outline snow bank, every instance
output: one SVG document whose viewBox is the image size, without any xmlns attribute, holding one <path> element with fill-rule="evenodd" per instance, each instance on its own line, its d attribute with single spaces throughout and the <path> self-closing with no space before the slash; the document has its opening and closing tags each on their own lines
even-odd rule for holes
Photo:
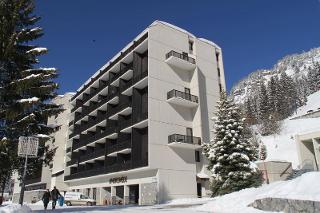
<svg viewBox="0 0 320 213">
<path fill-rule="evenodd" d="M 311 110 L 316 111 L 320 108 L 320 91 L 318 91 L 308 96 L 307 100 L 307 104 L 299 108 L 298 107 L 297 114 L 296 114 L 291 117 L 295 117 L 303 115 L 307 113 L 307 111 Z"/>
<path fill-rule="evenodd" d="M 311 132 L 320 129 L 320 118 L 310 118 L 291 120 L 288 118 L 283 121 L 281 133 L 278 135 L 262 136 L 261 139 L 266 146 L 267 150 L 267 160 L 272 161 L 272 160 L 281 161 L 287 161 L 292 162 L 293 168 L 297 168 L 299 164 L 298 153 L 296 144 L 294 138 L 295 134 L 302 134 Z M 306 105 L 299 108 L 298 107 L 297 114 L 292 117 L 298 116 L 304 114 L 311 109 L 315 110 L 320 107 L 320 91 L 319 91 L 308 96 L 308 100 Z"/>
<path fill-rule="evenodd" d="M 303 175 L 295 179 L 288 181 L 281 181 L 272 183 L 268 185 L 264 185 L 258 188 L 252 188 L 246 189 L 219 197 L 214 198 L 199 207 L 195 207 L 195 210 L 201 211 L 220 212 L 239 212 L 243 213 L 252 212 L 265 212 L 247 206 L 255 200 L 269 197 L 307 200 L 320 201 L 320 172 L 311 172 Z"/>
<path fill-rule="evenodd" d="M 267 150 L 267 160 L 271 161 L 272 160 L 287 161 L 292 162 L 293 168 L 296 168 L 299 164 L 298 153 L 296 144 L 294 139 L 294 135 L 298 134 L 311 132 L 320 129 L 320 118 L 307 118 L 309 119 L 288 120 L 288 119 L 284 120 L 282 128 L 280 135 L 263 136 L 261 139 L 266 146 Z"/>
<path fill-rule="evenodd" d="M 30 207 L 23 205 L 25 206 L 22 206 L 18 204 L 9 204 L 3 207 L 0 207 L 0 213 L 28 213 L 32 212 Z"/>
</svg>

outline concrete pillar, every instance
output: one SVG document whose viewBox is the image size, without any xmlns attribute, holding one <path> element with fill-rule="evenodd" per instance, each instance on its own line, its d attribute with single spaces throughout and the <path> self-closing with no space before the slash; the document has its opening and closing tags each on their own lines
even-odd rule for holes
<svg viewBox="0 0 320 213">
<path fill-rule="evenodd" d="M 315 168 L 318 172 L 319 171 L 320 161 L 320 140 L 315 138 L 312 139 L 314 148 L 315 155 L 315 159 L 316 163 Z"/>
<path fill-rule="evenodd" d="M 124 185 L 124 196 L 123 205 L 128 205 L 129 203 L 129 186 L 128 185 Z"/>
<path fill-rule="evenodd" d="M 116 205 L 116 187 L 112 186 L 111 189 L 111 193 L 112 205 Z"/>
</svg>

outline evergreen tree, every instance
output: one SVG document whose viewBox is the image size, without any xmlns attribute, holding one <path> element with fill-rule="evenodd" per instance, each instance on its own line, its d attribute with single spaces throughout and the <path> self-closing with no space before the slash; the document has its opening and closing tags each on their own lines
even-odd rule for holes
<svg viewBox="0 0 320 213">
<path fill-rule="evenodd" d="M 47 53 L 47 49 L 42 47 L 38 47 L 29 43 L 43 36 L 43 30 L 39 27 L 32 27 L 40 18 L 33 14 L 34 4 L 32 0 L 1 0 L 0 3 L 0 99 L 0 119 L 5 121 L 3 134 L 0 139 L 0 149 L 5 151 L 0 153 L 0 168 L 16 169 L 23 168 L 24 160 L 17 157 L 17 142 L 19 136 L 35 136 L 40 138 L 39 157 L 34 159 L 30 160 L 28 174 L 35 172 L 31 169 L 38 167 L 34 165 L 42 165 L 42 163 L 48 163 L 52 157 L 53 153 L 45 143 L 49 138 L 49 135 L 57 129 L 46 125 L 48 117 L 58 114 L 62 111 L 61 107 L 49 101 L 56 96 L 56 90 L 59 86 L 53 81 L 57 76 L 57 72 L 55 68 L 40 68 L 35 66 L 39 63 L 38 56 Z"/>
<path fill-rule="evenodd" d="M 268 112 L 269 114 L 276 111 L 276 104 L 277 86 L 275 81 L 275 77 L 273 75 L 270 79 L 270 81 L 268 83 L 267 89 L 268 105 Z"/>
<path fill-rule="evenodd" d="M 313 62 L 313 66 L 310 66 L 308 70 L 308 76 L 307 74 L 308 82 L 308 86 L 311 94 L 320 90 L 320 63 L 318 62 L 314 63 Z"/>
<path fill-rule="evenodd" d="M 204 146 L 204 153 L 209 162 L 208 169 L 212 171 L 213 175 L 212 190 L 213 196 L 226 194 L 246 188 L 258 186 L 261 184 L 261 173 L 253 166 L 252 162 L 257 160 L 257 151 L 255 146 L 251 144 L 246 136 L 244 120 L 241 116 L 240 111 L 231 100 L 227 99 L 226 93 L 222 91 L 218 104 L 215 123 L 215 136 L 212 142 Z"/>
<path fill-rule="evenodd" d="M 298 105 L 297 100 L 297 94 L 295 86 L 295 84 L 292 78 L 287 75 L 286 72 L 282 72 L 280 78 L 280 88 L 281 90 L 283 95 L 281 97 L 283 100 L 281 107 L 281 116 L 282 114 L 284 119 L 285 118 L 289 116 L 296 110 Z"/>
<path fill-rule="evenodd" d="M 260 81 L 259 86 L 258 95 L 259 93 L 258 97 L 257 102 L 258 100 L 258 116 L 260 123 L 268 117 L 269 108 L 268 103 L 268 99 L 266 87 L 264 83 L 264 81 Z"/>
</svg>

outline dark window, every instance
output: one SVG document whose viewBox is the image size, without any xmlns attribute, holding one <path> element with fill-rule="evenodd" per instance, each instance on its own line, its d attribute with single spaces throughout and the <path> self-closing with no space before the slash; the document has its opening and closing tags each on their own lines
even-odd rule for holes
<svg viewBox="0 0 320 213">
<path fill-rule="evenodd" d="M 193 46 L 194 42 L 189 40 L 189 53 L 191 53 L 192 55 L 193 51 Z"/>
<path fill-rule="evenodd" d="M 87 187 L 86 194 L 89 198 L 90 194 L 90 190 L 92 189 L 88 188 Z"/>
<path fill-rule="evenodd" d="M 200 152 L 199 151 L 195 151 L 195 160 L 196 162 L 200 162 Z"/>
<path fill-rule="evenodd" d="M 216 60 L 218 64 L 219 62 L 219 53 L 216 53 Z"/>
<path fill-rule="evenodd" d="M 218 77 L 220 77 L 220 68 L 217 68 L 218 73 Z"/>
<path fill-rule="evenodd" d="M 220 82 L 219 84 L 219 89 L 221 93 L 222 91 L 222 86 Z"/>
<path fill-rule="evenodd" d="M 192 145 L 193 141 L 193 133 L 192 128 L 186 128 L 186 133 L 187 137 L 186 140 L 187 138 L 187 143 L 191 143 Z"/>
<path fill-rule="evenodd" d="M 185 88 L 185 93 L 190 94 L 190 89 L 189 88 Z"/>
<path fill-rule="evenodd" d="M 92 197 L 95 201 L 96 199 L 96 195 L 97 189 L 95 188 L 93 188 L 93 195 Z"/>
</svg>

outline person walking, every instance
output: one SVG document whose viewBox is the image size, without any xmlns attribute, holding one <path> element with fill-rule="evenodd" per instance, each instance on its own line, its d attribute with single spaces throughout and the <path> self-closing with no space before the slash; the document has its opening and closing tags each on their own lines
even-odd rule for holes
<svg viewBox="0 0 320 213">
<path fill-rule="evenodd" d="M 47 191 L 43 194 L 42 199 L 42 200 L 44 204 L 44 209 L 46 210 L 50 199 L 51 197 L 49 189 L 47 189 Z"/>
<path fill-rule="evenodd" d="M 55 209 L 56 203 L 59 197 L 60 196 L 61 196 L 60 192 L 59 191 L 56 187 L 55 185 L 54 188 L 51 192 L 52 205 L 52 209 Z"/>
</svg>

